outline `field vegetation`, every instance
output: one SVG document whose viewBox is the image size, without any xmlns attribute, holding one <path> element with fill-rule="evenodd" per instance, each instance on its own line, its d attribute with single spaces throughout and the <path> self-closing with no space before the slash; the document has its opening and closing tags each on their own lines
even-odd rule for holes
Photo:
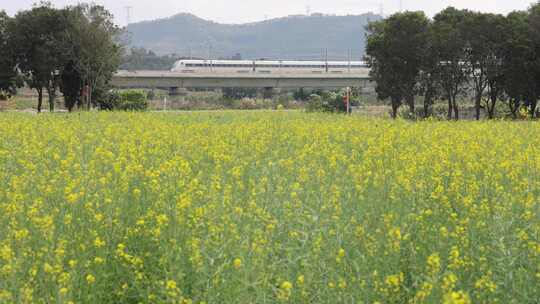
<svg viewBox="0 0 540 304">
<path fill-rule="evenodd" d="M 3 113 L 0 117 L 0 277 L 0 303 L 534 303 L 540 296 L 540 125 L 536 122 L 444 122 L 426 121 L 417 123 L 320 114 L 277 111 L 273 112 L 227 112 L 171 114 L 147 113 L 97 113 L 28 115 L 19 113 Z"/>
</svg>

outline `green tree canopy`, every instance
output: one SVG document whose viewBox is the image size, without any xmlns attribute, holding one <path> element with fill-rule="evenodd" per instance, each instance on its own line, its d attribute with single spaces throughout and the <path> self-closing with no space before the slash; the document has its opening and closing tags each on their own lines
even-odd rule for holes
<svg viewBox="0 0 540 304">
<path fill-rule="evenodd" d="M 12 37 L 13 49 L 17 59 L 18 67 L 25 76 L 26 81 L 29 86 L 37 90 L 38 94 L 38 112 L 41 111 L 43 93 L 43 89 L 47 90 L 49 94 L 49 100 L 50 110 L 54 110 L 54 100 L 59 79 L 59 73 L 62 69 L 67 58 L 64 47 L 66 43 L 65 34 L 67 26 L 65 16 L 61 10 L 54 9 L 50 4 L 44 2 L 30 10 L 19 12 L 11 24 L 10 30 Z"/>
<path fill-rule="evenodd" d="M 444 96 L 448 102 L 448 118 L 451 119 L 453 114 L 455 119 L 459 119 L 459 110 L 457 102 L 457 96 L 462 90 L 462 85 L 466 83 L 471 71 L 468 65 L 468 60 L 466 50 L 467 45 L 465 24 L 466 19 L 470 12 L 466 10 L 459 10 L 452 7 L 449 7 L 439 13 L 434 17 L 432 38 L 434 46 L 438 55 L 439 63 L 440 83 Z"/>
<path fill-rule="evenodd" d="M 501 15 L 481 13 L 467 13 L 464 24 L 464 35 L 466 42 L 466 47 L 465 49 L 467 61 L 470 68 L 470 78 L 474 88 L 475 94 L 475 112 L 476 119 L 480 119 L 481 104 L 485 91 L 488 90 L 489 96 L 489 100 L 486 104 L 489 118 L 493 118 L 496 102 L 503 89 L 503 81 L 502 64 L 503 50 L 502 45 L 506 39 L 507 33 L 505 29 L 505 18 Z"/>
<path fill-rule="evenodd" d="M 381 99 L 391 98 L 392 116 L 396 117 L 398 109 L 405 99 L 410 108 L 411 112 L 414 112 L 414 97 L 417 92 L 417 81 L 421 68 L 424 59 L 422 55 L 427 42 L 429 25 L 429 21 L 423 12 L 407 12 L 396 14 L 384 20 L 371 23 L 368 27 L 367 47 L 366 51 L 368 62 L 371 68 L 371 76 L 377 82 L 376 91 Z"/>
<path fill-rule="evenodd" d="M 86 105 L 89 109 L 94 103 L 94 97 L 98 97 L 104 93 L 110 80 L 119 67 L 123 50 L 123 45 L 120 40 L 122 35 L 122 31 L 118 26 L 114 24 L 113 15 L 102 6 L 85 4 L 80 4 L 76 6 L 66 8 L 69 12 L 69 29 L 67 33 L 68 39 L 71 43 L 71 47 L 68 52 L 69 56 L 73 61 L 75 69 L 80 75 L 83 86 L 88 87 L 86 99 Z"/>
<path fill-rule="evenodd" d="M 0 94 L 9 96 L 14 94 L 18 85 L 16 67 L 16 61 L 12 51 L 11 34 L 8 30 L 11 19 L 4 11 L 0 11 Z"/>
</svg>

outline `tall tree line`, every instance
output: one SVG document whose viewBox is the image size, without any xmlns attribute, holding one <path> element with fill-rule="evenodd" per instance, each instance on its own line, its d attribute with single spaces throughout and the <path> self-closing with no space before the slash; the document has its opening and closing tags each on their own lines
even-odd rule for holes
<svg viewBox="0 0 540 304">
<path fill-rule="evenodd" d="M 434 100 L 443 100 L 447 102 L 447 119 L 460 119 L 460 102 L 470 97 L 475 109 L 475 118 L 480 119 L 483 108 L 489 120 L 494 118 L 497 104 L 504 101 L 512 116 L 516 118 L 521 110 L 526 109 L 531 118 L 535 117 L 540 96 L 540 2 L 525 11 L 517 11 L 506 15 L 482 13 L 448 7 L 430 19 L 422 12 L 409 12 L 397 13 L 385 19 L 368 25 L 366 56 L 379 98 L 390 100 L 392 108 L 392 117 L 396 118 L 399 108 L 404 104 L 409 107 L 410 112 L 415 113 L 415 99 L 422 95 L 424 103 L 422 113 L 426 118 L 431 115 Z"/>
<path fill-rule="evenodd" d="M 77 106 L 81 108 L 90 108 L 98 97 L 104 93 L 113 74 L 118 68 L 122 52 L 121 29 L 114 24 L 112 16 L 103 6 L 84 4 L 57 9 L 47 2 L 42 2 L 31 9 L 19 12 L 14 17 L 10 17 L 4 12 L 0 12 L 0 91 L 7 95 L 13 94 L 18 87 L 25 83 L 29 87 L 36 90 L 38 97 L 38 113 L 42 110 L 44 92 L 48 95 L 49 110 L 54 111 L 55 99 L 62 91 L 66 107 L 70 112 Z"/>
</svg>

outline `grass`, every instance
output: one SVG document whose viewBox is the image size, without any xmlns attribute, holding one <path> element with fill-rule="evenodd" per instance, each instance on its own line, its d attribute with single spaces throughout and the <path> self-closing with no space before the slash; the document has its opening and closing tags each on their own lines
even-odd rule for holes
<svg viewBox="0 0 540 304">
<path fill-rule="evenodd" d="M 153 113 L 91 113 L 47 115 L 0 114 L 0 246 L 0 303 L 487 303 L 533 303 L 540 298 L 540 124 L 536 122 L 410 122 L 294 112 L 255 112 Z"/>
</svg>

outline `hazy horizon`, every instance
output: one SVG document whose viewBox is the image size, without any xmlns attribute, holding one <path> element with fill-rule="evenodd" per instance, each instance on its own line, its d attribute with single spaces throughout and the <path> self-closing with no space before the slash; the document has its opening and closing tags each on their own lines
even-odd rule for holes
<svg viewBox="0 0 540 304">
<path fill-rule="evenodd" d="M 320 0 L 274 0 L 271 5 L 265 7 L 265 1 L 257 0 L 248 1 L 244 0 L 186 0 L 182 1 L 168 0 L 97 0 L 92 2 L 103 5 L 113 13 L 118 24 L 123 25 L 127 23 L 127 7 L 131 6 L 131 15 L 130 19 L 132 23 L 169 17 L 181 13 L 190 13 L 202 18 L 221 23 L 243 23 L 252 22 L 298 14 L 315 13 L 344 15 L 351 14 L 360 14 L 370 12 L 379 13 L 382 8 L 385 15 L 399 11 L 400 0 L 369 0 L 365 1 L 337 0 L 331 2 Z M 431 16 L 445 7 L 452 6 L 459 8 L 465 8 L 473 10 L 506 14 L 511 11 L 525 9 L 537 1 L 525 0 L 516 0 L 512 1 L 504 0 L 478 0 L 474 1 L 456 0 L 444 0 L 435 2 L 430 0 L 402 0 L 402 6 L 404 10 L 422 10 Z M 12 16 L 18 11 L 31 8 L 32 4 L 38 1 L 28 0 L 20 0 L 15 2 L 11 0 L 0 0 L 0 10 L 5 10 Z M 53 5 L 57 7 L 76 4 L 84 1 L 72 0 L 52 0 Z"/>
</svg>

